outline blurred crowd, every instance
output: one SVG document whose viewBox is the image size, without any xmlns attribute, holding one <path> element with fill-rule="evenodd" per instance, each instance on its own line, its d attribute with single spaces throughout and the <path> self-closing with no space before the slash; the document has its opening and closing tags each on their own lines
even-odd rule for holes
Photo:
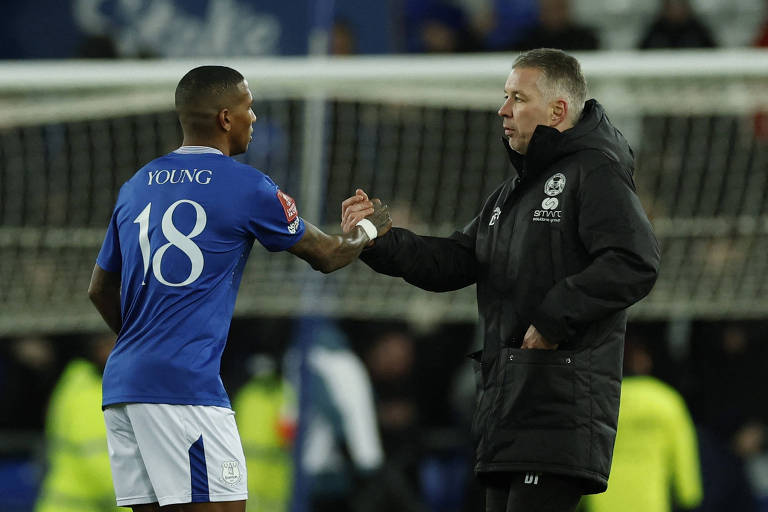
<svg viewBox="0 0 768 512">
<path fill-rule="evenodd" d="M 469 433 L 475 384 L 470 362 L 465 356 L 475 342 L 474 325 L 431 325 L 315 319 L 234 320 L 221 372 L 233 402 L 249 468 L 249 511 L 371 511 L 458 512 L 482 509 L 482 498 L 472 478 L 472 450 Z M 625 374 L 616 450 L 608 493 L 583 499 L 582 511 L 627 510 L 768 511 L 768 406 L 760 394 L 762 377 L 768 370 L 764 321 L 724 323 L 630 323 L 625 350 Z M 51 337 L 28 336 L 0 342 L 0 398 L 4 411 L 0 426 L 0 509 L 7 511 L 114 511 L 100 399 L 101 372 L 114 339 L 111 335 Z M 295 496 L 303 496 L 300 508 L 289 508 Z"/>
<path fill-rule="evenodd" d="M 738 40 L 728 33 L 741 32 L 740 45 L 766 46 L 768 42 L 768 12 L 764 13 L 767 21 L 758 27 L 735 20 L 724 19 L 718 12 L 709 12 L 708 20 L 719 19 L 718 31 L 696 9 L 697 2 L 686 0 L 658 0 L 652 13 L 645 7 L 654 3 L 617 2 L 607 8 L 603 2 L 582 0 L 405 0 L 403 14 L 404 50 L 408 52 L 441 53 L 509 51 L 520 51 L 543 47 L 558 48 L 567 51 L 585 51 L 596 50 L 713 48 L 720 46 L 731 46 Z M 334 24 L 334 35 L 341 30 L 354 39 L 354 33 L 344 21 Z M 617 26 L 613 17 L 635 20 L 626 26 Z M 612 33 L 617 30 L 623 31 L 623 37 Z M 635 37 L 635 41 L 626 41 L 626 36 Z M 724 10 L 736 10 L 735 4 Z M 726 36 L 720 37 L 715 32 L 724 32 Z M 353 43 L 344 48 L 355 49 Z M 758 0 L 753 7 L 760 6 Z"/>
<path fill-rule="evenodd" d="M 731 45 L 731 38 L 723 37 L 721 42 L 713 29 L 690 0 L 658 0 L 656 10 L 649 17 L 645 9 L 618 2 L 606 10 L 600 2 L 567 0 L 405 0 L 404 20 L 406 51 L 433 53 L 485 51 L 520 51 L 543 47 L 558 48 L 567 51 L 580 51 L 622 49 L 676 49 L 709 48 Z M 756 31 L 752 37 L 741 44 L 768 45 L 768 21 L 758 28 L 721 19 L 719 28 L 734 31 Z M 612 34 L 611 10 L 617 16 L 637 19 L 634 25 L 620 28 L 625 34 L 635 35 L 636 41 L 626 42 Z"/>
<path fill-rule="evenodd" d="M 658 0 L 651 2 L 576 0 L 394 0 L 363 7 L 351 1 L 315 5 L 299 0 L 288 2 L 278 9 L 247 0 L 230 0 L 218 10 L 201 8 L 198 13 L 174 0 L 158 5 L 147 2 L 124 2 L 113 0 L 97 2 L 73 1 L 68 12 L 64 3 L 40 13 L 41 6 L 16 6 L 7 16 L 11 19 L 35 21 L 32 31 L 14 32 L 12 25 L 0 33 L 0 58 L 58 57 L 133 58 L 264 55 L 305 53 L 310 51 L 307 34 L 317 30 L 329 31 L 327 53 L 338 55 L 382 53 L 436 53 L 514 51 L 540 47 L 554 47 L 569 51 L 765 46 L 768 42 L 768 24 L 759 22 L 766 17 L 765 0 L 742 0 L 738 2 L 696 2 L 689 0 Z M 54 38 L 67 22 L 73 30 L 55 50 L 37 43 L 38 31 L 49 29 L 45 37 Z M 184 35 L 185 40 L 167 37 L 168 22 L 187 27 L 197 36 Z M 332 12 L 319 13 L 320 5 L 331 6 Z M 213 31 L 219 34 L 216 38 L 208 38 Z"/>
</svg>

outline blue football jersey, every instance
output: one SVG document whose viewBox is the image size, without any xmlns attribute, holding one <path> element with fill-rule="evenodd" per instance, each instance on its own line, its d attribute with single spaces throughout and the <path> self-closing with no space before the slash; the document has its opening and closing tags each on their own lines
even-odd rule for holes
<svg viewBox="0 0 768 512">
<path fill-rule="evenodd" d="M 121 189 L 97 262 L 105 271 L 121 273 L 122 327 L 105 369 L 103 383 L 103 405 L 131 402 L 231 406 L 220 377 L 220 364 L 243 270 L 255 238 L 270 251 L 286 250 L 302 238 L 305 228 L 292 198 L 282 192 L 268 176 L 211 148 L 186 146 L 152 161 L 137 172 Z"/>
</svg>

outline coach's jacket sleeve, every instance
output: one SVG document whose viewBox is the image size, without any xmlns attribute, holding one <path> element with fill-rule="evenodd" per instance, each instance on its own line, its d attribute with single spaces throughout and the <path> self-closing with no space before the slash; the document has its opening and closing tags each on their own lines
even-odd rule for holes
<svg viewBox="0 0 768 512">
<path fill-rule="evenodd" d="M 579 236 L 593 262 L 585 269 L 558 282 L 552 287 L 534 313 L 531 322 L 548 341 L 559 343 L 574 335 L 577 327 L 599 319 L 634 304 L 650 292 L 656 279 L 660 263 L 660 250 L 649 221 L 634 190 L 634 184 L 628 173 L 612 164 L 587 171 L 580 185 L 578 223 Z"/>
<path fill-rule="evenodd" d="M 477 264 L 474 250 L 478 219 L 476 218 L 466 227 L 447 238 L 424 236 L 419 236 L 408 230 L 400 228 L 393 228 L 384 236 L 376 240 L 373 247 L 365 250 L 359 258 L 376 272 L 395 277 L 401 277 L 410 284 L 429 291 L 440 292 L 460 289 L 476 282 Z"/>
</svg>

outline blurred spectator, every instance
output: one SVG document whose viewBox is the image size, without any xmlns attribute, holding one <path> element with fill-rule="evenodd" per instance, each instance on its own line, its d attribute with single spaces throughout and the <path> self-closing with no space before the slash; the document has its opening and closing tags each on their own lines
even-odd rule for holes
<svg viewBox="0 0 768 512">
<path fill-rule="evenodd" d="M 406 331 L 388 330 L 373 339 L 365 355 L 365 360 L 369 370 L 375 394 L 379 426 L 387 459 L 386 465 L 379 480 L 381 484 L 376 497 L 380 504 L 380 510 L 423 511 L 421 491 L 418 486 L 422 449 L 420 434 L 421 420 L 417 397 L 420 393 L 415 370 L 416 356 L 413 338 Z"/>
<path fill-rule="evenodd" d="M 598 48 L 599 44 L 598 38 L 592 28 L 579 25 L 572 19 L 570 7 L 570 0 L 540 0 L 538 24 L 529 30 L 525 37 L 515 44 L 509 46 L 509 48 L 519 50 L 528 50 L 536 48 L 555 48 L 567 51 L 594 50 Z"/>
<path fill-rule="evenodd" d="M 709 339 L 705 338 L 700 341 L 701 345 L 709 344 L 709 351 L 702 360 L 697 361 L 698 378 L 701 384 L 700 409 L 703 421 L 722 437 L 723 442 L 730 445 L 734 453 L 744 458 L 759 452 L 763 447 L 763 437 L 754 435 L 755 425 L 760 425 L 760 431 L 764 428 L 766 420 L 766 406 L 744 390 L 760 388 L 766 368 L 766 351 L 762 344 L 751 343 L 746 328 L 738 324 L 730 324 L 713 332 Z M 718 379 L 712 379 L 711 375 L 718 375 Z"/>
<path fill-rule="evenodd" d="M 763 111 L 756 113 L 753 119 L 754 132 L 756 140 L 760 141 L 763 144 L 768 143 L 768 112 Z"/>
<path fill-rule="evenodd" d="M 101 409 L 102 391 L 102 375 L 105 364 L 114 343 L 114 335 L 98 336 L 90 341 L 88 359 L 77 358 L 71 361 L 64 370 L 50 399 L 45 429 L 48 469 L 36 507 L 36 512 L 104 512 L 117 510 L 111 476 L 105 426 Z"/>
<path fill-rule="evenodd" d="M 246 460 L 248 479 L 248 498 L 245 509 L 249 512 L 284 512 L 288 510 L 291 494 L 292 471 L 291 450 L 295 430 L 296 410 L 295 396 L 291 387 L 282 377 L 274 357 L 266 354 L 256 354 L 250 358 L 248 365 L 252 377 L 234 397 L 233 406 Z"/>
<path fill-rule="evenodd" d="M 688 0 L 662 0 L 659 13 L 647 30 L 640 44 L 640 49 L 683 48 L 711 48 L 716 46 L 710 30 L 695 14 Z"/>
<path fill-rule="evenodd" d="M 763 343 L 751 343 L 747 329 L 743 324 L 733 323 L 714 330 L 711 326 L 701 326 L 694 334 L 695 340 L 692 355 L 699 387 L 696 406 L 697 415 L 706 429 L 706 444 L 702 448 L 702 462 L 705 486 L 707 492 L 701 512 L 713 512 L 726 509 L 744 511 L 756 510 L 754 491 L 747 476 L 746 467 L 747 461 L 758 456 L 764 448 L 764 433 L 766 421 L 766 407 L 763 401 L 757 400 L 749 390 L 761 389 L 766 367 L 766 350 Z"/>
<path fill-rule="evenodd" d="M 468 352 L 465 356 L 451 384 L 451 407 L 456 415 L 456 420 L 462 431 L 465 440 L 467 476 L 465 484 L 464 511 L 481 510 L 485 499 L 485 490 L 476 477 L 473 470 L 475 461 L 471 429 L 475 408 L 479 397 L 481 381 L 480 373 L 480 363 L 477 359 L 482 345 L 482 333 L 476 325 L 473 340 L 467 348 Z"/>
<path fill-rule="evenodd" d="M 687 509 L 697 506 L 702 500 L 702 487 L 695 429 L 683 399 L 674 389 L 652 376 L 653 361 L 644 341 L 628 338 L 625 348 L 625 371 L 627 376 L 623 381 L 618 426 L 611 474 L 607 491 L 602 494 L 585 496 L 582 501 L 589 512 L 670 512 L 674 505 Z"/>
<path fill-rule="evenodd" d="M 486 51 L 496 51 L 515 46 L 538 22 L 538 0 L 456 0 L 457 4 L 461 6 L 469 16 L 472 29 L 477 36 L 478 44 Z"/>
<path fill-rule="evenodd" d="M 758 31 L 758 34 L 755 40 L 754 46 L 761 47 L 768 47 L 768 1 L 765 1 L 764 4 L 765 17 L 763 21 L 762 25 Z"/>
<path fill-rule="evenodd" d="M 716 434 L 703 425 L 699 430 L 700 457 L 702 472 L 702 483 L 705 490 L 701 506 L 697 508 L 695 512 L 720 512 L 727 511 L 754 512 L 758 510 L 756 500 L 747 475 L 743 461 L 734 455 Z"/>
<path fill-rule="evenodd" d="M 42 430 L 45 422 L 45 404 L 55 383 L 58 370 L 55 353 L 49 339 L 31 336 L 13 341 L 0 348 L 0 350 L 8 350 L 2 375 L 3 381 L 1 387 L 4 414 L 0 415 L 0 428 Z"/>
<path fill-rule="evenodd" d="M 440 0 L 407 0 L 405 9 L 406 49 L 410 52 L 439 53 L 452 53 L 472 51 L 478 48 L 471 30 L 469 21 L 463 10 L 456 6 Z"/>
<path fill-rule="evenodd" d="M 768 111 L 764 110 L 756 113 L 753 121 L 754 125 L 754 130 L 756 138 L 764 143 L 768 141 Z M 756 38 L 754 46 L 763 48 L 768 47 L 768 1 L 765 1 L 766 16 Z"/>
<path fill-rule="evenodd" d="M 115 59 L 119 57 L 117 47 L 114 40 L 109 35 L 88 35 L 84 40 L 80 46 L 78 52 L 78 57 L 90 59 Z"/>
<path fill-rule="evenodd" d="M 378 418 L 385 449 L 389 453 L 415 442 L 419 423 L 414 366 L 415 361 L 414 342 L 407 334 L 400 332 L 388 332 L 373 341 L 366 355 L 366 360 L 376 394 Z"/>
<path fill-rule="evenodd" d="M 367 489 L 367 485 L 383 464 L 384 457 L 377 427 L 370 380 L 362 362 L 350 349 L 345 335 L 332 321 L 305 319 L 304 331 L 312 337 L 308 354 L 306 376 L 299 373 L 297 349 L 293 346 L 287 355 L 287 375 L 296 389 L 309 390 L 309 410 L 299 412 L 306 415 L 301 450 L 302 471 L 308 480 L 308 491 L 312 512 L 339 512 L 359 510 L 356 502 Z M 300 381 L 302 377 L 310 379 L 302 386 Z"/>
<path fill-rule="evenodd" d="M 332 26 L 330 38 L 330 46 L 329 53 L 332 55 L 352 55 L 358 53 L 357 37 L 351 25 L 344 20 L 336 20 Z"/>
</svg>

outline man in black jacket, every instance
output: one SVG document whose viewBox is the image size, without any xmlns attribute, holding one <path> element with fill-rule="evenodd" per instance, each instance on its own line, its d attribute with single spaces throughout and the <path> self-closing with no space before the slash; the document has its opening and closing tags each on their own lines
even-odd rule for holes
<svg viewBox="0 0 768 512">
<path fill-rule="evenodd" d="M 610 123 L 601 105 L 594 100 L 586 101 L 586 83 L 577 60 L 558 50 L 537 49 L 519 55 L 505 84 L 505 100 L 498 112 L 502 119 L 507 153 L 516 171 L 487 200 L 481 212 L 468 226 L 447 238 L 420 236 L 396 227 L 363 252 L 361 259 L 377 272 L 398 277 L 431 292 L 455 290 L 476 282 L 479 314 L 484 340 L 483 350 L 473 356 L 478 360 L 479 390 L 473 423 L 476 452 L 475 471 L 486 486 L 486 511 L 569 511 L 575 508 L 582 494 L 603 492 L 607 486 L 618 417 L 626 308 L 644 297 L 654 285 L 660 262 L 659 248 L 648 219 L 636 195 L 633 179 L 633 153 L 621 133 Z M 349 229 L 373 208 L 363 190 L 342 204 L 342 228 Z"/>
</svg>

